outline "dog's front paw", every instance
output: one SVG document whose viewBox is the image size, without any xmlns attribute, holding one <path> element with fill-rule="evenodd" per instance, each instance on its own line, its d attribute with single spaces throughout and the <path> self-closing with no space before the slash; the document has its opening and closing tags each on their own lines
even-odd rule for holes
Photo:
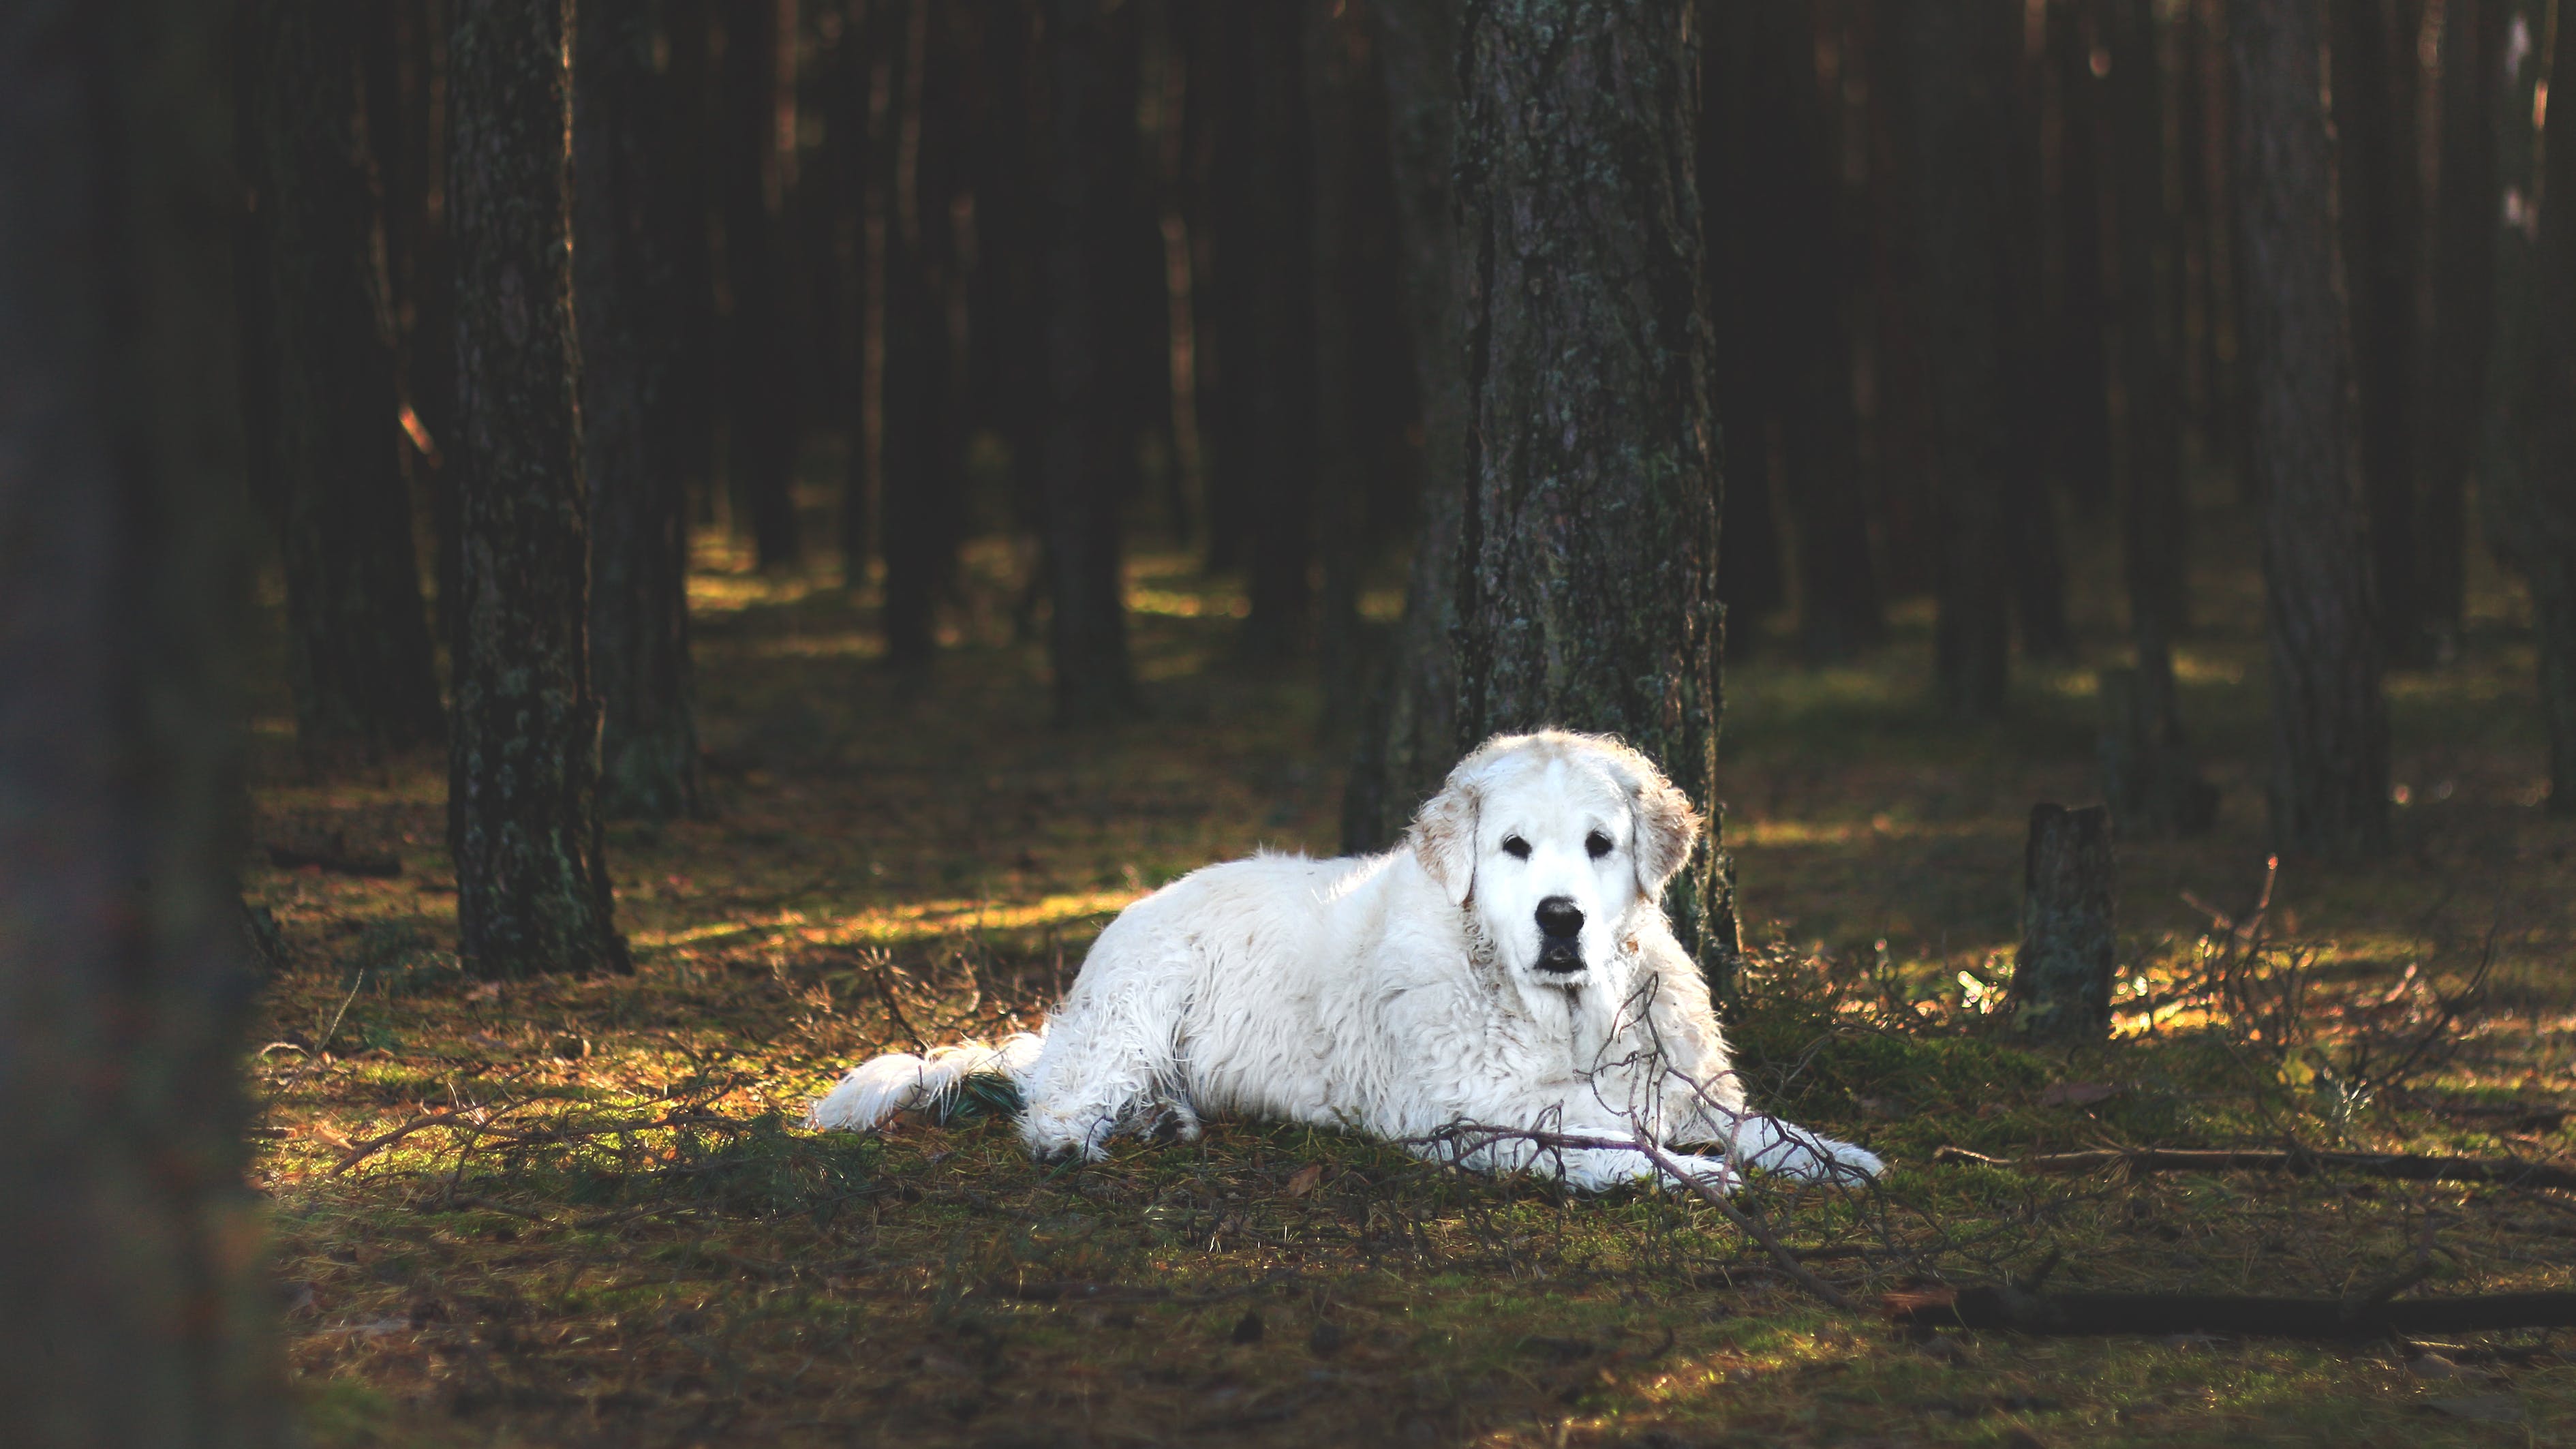
<svg viewBox="0 0 2576 1449">
<path fill-rule="evenodd" d="M 1726 1195 L 1742 1184 L 1741 1176 L 1733 1164 L 1720 1157 L 1666 1153 L 1666 1164 L 1658 1169 L 1658 1184 L 1668 1189 L 1689 1192 L 1703 1188 Z"/>
</svg>

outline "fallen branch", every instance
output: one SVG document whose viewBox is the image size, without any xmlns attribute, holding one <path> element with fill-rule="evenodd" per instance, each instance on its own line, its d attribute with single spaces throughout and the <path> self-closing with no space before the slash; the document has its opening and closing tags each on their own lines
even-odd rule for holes
<svg viewBox="0 0 2576 1449">
<path fill-rule="evenodd" d="M 1935 1152 L 1934 1161 L 2003 1167 L 2038 1174 L 2077 1175 L 2119 1165 L 2133 1174 L 2155 1172 L 2272 1171 L 2303 1175 L 2327 1169 L 2411 1181 L 2463 1182 L 2576 1191 L 2576 1170 L 2518 1160 L 2316 1151 L 2145 1149 L 2076 1151 L 2019 1158 L 1996 1157 L 1946 1145 Z"/>
<path fill-rule="evenodd" d="M 2530 1328 L 2576 1327 L 2576 1292 L 2499 1293 L 2409 1300 L 2305 1298 L 2149 1293 L 2032 1293 L 2001 1285 L 1961 1289 L 1891 1294 L 1882 1299 L 1883 1312 L 1898 1326 L 1919 1330 L 1952 1327 L 2057 1336 L 2208 1334 L 2324 1340 L 2347 1340 Z"/>
</svg>

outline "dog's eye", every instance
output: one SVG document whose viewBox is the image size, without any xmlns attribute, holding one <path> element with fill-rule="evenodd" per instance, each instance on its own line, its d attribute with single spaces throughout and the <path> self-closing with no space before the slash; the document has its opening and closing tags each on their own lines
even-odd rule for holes
<svg viewBox="0 0 2576 1449">
<path fill-rule="evenodd" d="M 1594 859 L 1599 859 L 1609 854 L 1613 848 L 1613 841 L 1602 832 L 1594 831 L 1587 835 L 1585 845 L 1588 855 Z"/>
<path fill-rule="evenodd" d="M 1531 853 L 1531 848 L 1525 840 L 1515 835 L 1506 838 L 1502 843 L 1503 850 L 1517 859 L 1527 859 Z"/>
</svg>

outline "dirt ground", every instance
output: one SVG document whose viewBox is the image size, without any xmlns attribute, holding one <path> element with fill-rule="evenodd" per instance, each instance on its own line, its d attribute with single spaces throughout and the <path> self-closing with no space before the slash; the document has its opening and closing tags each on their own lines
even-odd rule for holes
<svg viewBox="0 0 2576 1449">
<path fill-rule="evenodd" d="M 1890 648 L 1848 669 L 1799 668 L 1780 639 L 1742 630 L 1726 684 L 1725 827 L 1758 960 L 1729 1016 L 1749 1071 L 1784 1111 L 1880 1150 L 1894 1170 L 1866 1196 L 1755 1185 L 1742 1201 L 1860 1308 L 1822 1307 L 1705 1204 L 1644 1192 L 1571 1199 L 1542 1182 L 1466 1179 L 1386 1147 L 1303 1129 L 1221 1123 L 1193 1146 L 1128 1144 L 1094 1167 L 1035 1168 L 990 1103 L 867 1141 L 803 1131 L 802 1107 L 855 1057 L 1035 1020 L 1119 906 L 1187 869 L 1262 847 L 1327 851 L 1335 844 L 1341 747 L 1317 738 L 1315 688 L 1228 661 L 1241 586 L 1148 553 L 1130 571 L 1148 719 L 1095 733 L 1052 728 L 1040 649 L 1013 636 L 1020 554 L 977 544 L 952 647 L 926 684 L 887 675 L 869 601 L 827 569 L 761 577 L 710 545 L 695 583 L 712 817 L 609 832 L 633 977 L 479 985 L 457 975 L 440 759 L 321 769 L 298 760 L 277 690 L 264 701 L 249 895 L 278 928 L 253 1079 L 294 1377 L 321 1445 L 1072 1444 L 2576 1444 L 2576 1332 L 2471 1335 L 2441 1344 L 1895 1334 L 1869 1309 L 1885 1291 L 2055 1268 L 2049 1286 L 2347 1295 L 2430 1256 L 2419 1295 L 2576 1286 L 2576 1194 L 2320 1174 L 2043 1175 L 1933 1159 L 1944 1144 L 2005 1156 L 2091 1146 L 2308 1146 L 2565 1160 L 2576 1153 L 2576 823 L 2543 819 L 2531 652 L 2513 592 L 2482 574 L 2464 655 L 2445 669 L 2392 675 L 2399 848 L 2365 867 L 2284 861 L 2259 932 L 2245 921 L 2263 881 L 2263 660 L 2250 558 L 2207 559 L 2181 664 L 2185 709 L 2225 803 L 2210 837 L 2122 843 L 2122 1036 L 2105 1049 L 2038 1055 L 2000 1044 L 1987 1016 L 2010 964 L 2028 807 L 2092 798 L 2093 669 L 2119 655 L 2106 567 L 2078 567 L 2085 660 L 2023 669 L 2007 724 L 1962 727 L 1927 706 L 1928 609 L 1907 605 Z M 400 861 L 392 877 L 272 865 L 268 846 Z"/>
</svg>

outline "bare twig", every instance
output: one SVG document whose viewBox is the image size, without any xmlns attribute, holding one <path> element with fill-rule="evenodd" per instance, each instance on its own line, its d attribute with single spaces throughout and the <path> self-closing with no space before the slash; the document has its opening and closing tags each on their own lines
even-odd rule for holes
<svg viewBox="0 0 2576 1449">
<path fill-rule="evenodd" d="M 279 1090 L 281 1096 L 292 1092 L 312 1068 L 324 1055 L 363 984 L 366 968 L 360 967 L 349 991 L 319 1042 L 307 1053 L 295 1072 Z"/>
<path fill-rule="evenodd" d="M 2485 1183 L 2543 1189 L 2576 1190 L 2576 1170 L 2517 1160 L 2341 1152 L 2165 1149 L 2100 1150 L 2045 1154 L 2017 1159 L 1996 1157 L 1946 1145 L 1935 1152 L 1935 1162 L 1996 1166 L 2049 1175 L 2077 1175 L 2119 1165 L 2133 1174 L 2166 1171 L 2268 1171 L 2304 1174 L 2330 1169 L 2402 1180 Z"/>
</svg>

